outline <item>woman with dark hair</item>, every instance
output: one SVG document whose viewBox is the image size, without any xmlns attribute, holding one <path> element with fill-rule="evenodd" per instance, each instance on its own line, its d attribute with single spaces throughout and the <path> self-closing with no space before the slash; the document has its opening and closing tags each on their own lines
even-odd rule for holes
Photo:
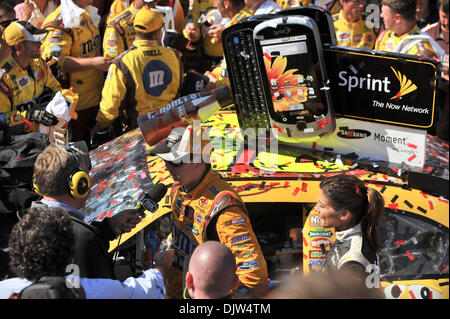
<svg viewBox="0 0 450 319">
<path fill-rule="evenodd" d="M 325 266 L 325 272 L 339 271 L 344 268 L 354 270 L 365 278 L 367 273 L 371 273 L 378 268 L 379 263 L 377 254 L 380 249 L 380 244 L 378 238 L 378 229 L 384 209 L 384 199 L 378 191 L 372 188 L 367 188 L 362 181 L 353 175 L 336 175 L 323 180 L 320 184 L 319 199 L 315 209 L 319 214 L 321 226 L 326 228 L 334 227 L 336 231 L 336 239 L 328 253 Z M 372 264 L 375 268 L 367 267 Z"/>
</svg>

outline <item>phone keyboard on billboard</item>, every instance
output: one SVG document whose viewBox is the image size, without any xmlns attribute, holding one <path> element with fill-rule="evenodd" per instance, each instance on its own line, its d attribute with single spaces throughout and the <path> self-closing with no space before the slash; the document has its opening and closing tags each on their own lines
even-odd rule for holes
<svg viewBox="0 0 450 319">
<path fill-rule="evenodd" d="M 257 129 L 259 128 L 270 129 L 270 123 L 261 76 L 256 58 L 252 35 L 252 29 L 245 28 L 232 32 L 228 32 L 224 38 L 227 62 L 227 67 L 234 96 L 234 100 L 238 117 L 242 130 L 249 128 Z"/>
</svg>

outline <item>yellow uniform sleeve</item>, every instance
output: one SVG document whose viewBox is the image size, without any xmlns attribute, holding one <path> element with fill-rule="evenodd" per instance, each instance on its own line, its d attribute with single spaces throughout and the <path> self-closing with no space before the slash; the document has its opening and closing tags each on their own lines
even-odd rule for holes
<svg viewBox="0 0 450 319">
<path fill-rule="evenodd" d="M 71 55 L 72 39 L 71 35 L 64 31 L 60 29 L 52 27 L 47 27 L 48 34 L 42 43 L 41 49 L 42 53 L 42 57 L 46 60 L 52 57 L 56 58 L 58 62 L 59 69 L 64 73 L 63 64 L 64 66 L 65 57 Z"/>
<path fill-rule="evenodd" d="M 407 53 L 407 54 L 420 56 L 437 57 L 437 53 L 436 53 L 431 45 L 428 41 L 422 41 L 412 47 Z"/>
<path fill-rule="evenodd" d="M 114 120 L 118 117 L 119 113 L 120 106 L 126 94 L 126 80 L 121 70 L 117 68 L 116 64 L 111 64 L 109 68 L 102 92 L 102 98 L 100 103 L 100 107 L 96 117 L 97 125 L 98 130 L 102 130 L 110 126 Z"/>
<path fill-rule="evenodd" d="M 15 110 L 14 111 L 10 101 L 10 100 L 6 94 L 1 90 L 0 91 L 0 120 L 6 123 L 6 125 L 11 126 L 22 123 L 24 120 L 26 115 L 26 111 L 22 112 L 19 112 Z"/>
<path fill-rule="evenodd" d="M 112 4 L 110 10 L 109 15 L 108 13 L 106 24 L 108 24 L 112 20 L 118 15 L 122 12 L 127 9 L 126 4 L 124 0 L 114 0 Z"/>
<path fill-rule="evenodd" d="M 372 31 L 368 31 L 362 34 L 362 39 L 358 45 L 356 46 L 359 48 L 369 49 L 373 49 L 375 44 L 376 36 L 374 32 Z"/>
<path fill-rule="evenodd" d="M 239 207 L 233 206 L 228 208 L 219 215 L 216 226 L 217 232 L 220 242 L 228 247 L 232 252 L 236 259 L 237 268 L 236 273 L 239 278 L 240 284 L 235 288 L 239 289 L 242 285 L 250 289 L 251 296 L 261 296 L 265 291 L 268 285 L 268 278 L 267 265 L 255 234 L 254 233 L 248 216 Z"/>
<path fill-rule="evenodd" d="M 113 26 L 109 25 L 106 28 L 103 40 L 103 54 L 105 57 L 109 57 L 114 58 L 118 56 L 121 53 L 125 51 L 125 45 L 122 37 L 119 33 Z"/>
</svg>

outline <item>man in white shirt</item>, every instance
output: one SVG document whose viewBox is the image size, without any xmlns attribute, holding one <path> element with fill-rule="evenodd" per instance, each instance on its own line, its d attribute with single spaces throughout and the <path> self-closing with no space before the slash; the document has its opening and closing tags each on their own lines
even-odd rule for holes
<svg viewBox="0 0 450 319">
<path fill-rule="evenodd" d="M 80 278 L 75 275 L 64 276 L 69 270 L 76 274 L 76 264 L 68 264 L 74 252 L 75 236 L 70 218 L 61 207 L 41 207 L 39 208 L 31 208 L 27 213 L 14 227 L 10 236 L 9 247 L 10 263 L 13 270 L 18 277 L 0 281 L 0 299 L 9 299 L 30 298 L 34 299 L 47 298 L 75 298 L 98 299 L 163 299 L 165 294 L 164 277 L 173 261 L 173 250 L 160 253 L 155 261 L 154 268 L 146 270 L 140 277 L 136 278 L 131 277 L 122 282 L 116 280 L 100 278 Z M 63 284 L 57 288 L 51 285 L 52 280 L 60 280 Z M 41 286 L 33 285 L 39 279 Z M 42 288 L 44 282 L 48 285 Z M 52 290 L 53 294 L 48 292 Z"/>
</svg>

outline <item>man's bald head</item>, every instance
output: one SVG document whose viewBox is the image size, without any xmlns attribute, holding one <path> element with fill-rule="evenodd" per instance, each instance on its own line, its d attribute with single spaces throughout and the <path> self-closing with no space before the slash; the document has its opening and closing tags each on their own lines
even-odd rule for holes
<svg viewBox="0 0 450 319">
<path fill-rule="evenodd" d="M 203 299 L 210 298 L 215 299 L 227 296 L 237 282 L 236 267 L 236 263 L 235 258 L 229 248 L 217 241 L 207 241 L 196 248 L 191 257 L 189 263 L 189 269 L 186 278 L 186 286 L 191 297 L 195 299 Z"/>
</svg>

